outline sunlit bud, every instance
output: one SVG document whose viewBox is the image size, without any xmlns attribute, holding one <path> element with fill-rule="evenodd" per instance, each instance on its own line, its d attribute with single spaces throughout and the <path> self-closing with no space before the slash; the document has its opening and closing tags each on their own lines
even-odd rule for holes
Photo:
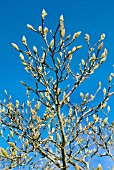
<svg viewBox="0 0 114 170">
<path fill-rule="evenodd" d="M 19 102 L 20 101 L 16 100 L 16 105 L 17 109 L 19 106 Z"/>
<path fill-rule="evenodd" d="M 81 136 L 78 140 L 78 144 L 80 144 L 82 142 L 82 138 Z"/>
<path fill-rule="evenodd" d="M 93 115 L 94 121 L 97 122 L 98 122 L 99 117 L 95 115 Z"/>
<path fill-rule="evenodd" d="M 90 37 L 88 34 L 85 34 L 85 40 L 88 41 L 89 41 Z"/>
<path fill-rule="evenodd" d="M 19 50 L 18 46 L 14 43 L 12 43 L 12 46 L 17 50 Z"/>
<path fill-rule="evenodd" d="M 49 102 L 50 100 L 50 96 L 48 94 L 47 99 Z"/>
<path fill-rule="evenodd" d="M 85 96 L 86 100 L 88 98 L 89 94 L 88 92 Z"/>
<path fill-rule="evenodd" d="M 60 22 L 63 22 L 64 20 L 64 18 L 62 14 L 60 17 Z"/>
<path fill-rule="evenodd" d="M 25 69 L 28 73 L 29 68 L 30 67 L 25 67 Z"/>
<path fill-rule="evenodd" d="M 7 91 L 5 90 L 4 91 L 4 92 L 7 96 Z"/>
<path fill-rule="evenodd" d="M 101 103 L 100 109 L 104 109 L 106 107 L 107 103 L 107 102 L 103 103 L 104 104 Z"/>
<path fill-rule="evenodd" d="M 83 47 L 82 46 L 82 45 L 76 47 L 77 50 Z"/>
<path fill-rule="evenodd" d="M 110 83 L 112 79 L 112 78 L 111 74 L 108 78 L 108 82 Z"/>
<path fill-rule="evenodd" d="M 24 57 L 21 52 L 19 56 L 21 60 L 24 60 Z"/>
<path fill-rule="evenodd" d="M 44 34 L 47 34 L 48 30 L 48 28 L 46 26 L 44 29 Z"/>
<path fill-rule="evenodd" d="M 33 46 L 33 50 L 35 54 L 37 54 L 37 50 L 36 46 Z"/>
<path fill-rule="evenodd" d="M 13 138 L 14 134 L 12 130 L 11 131 L 10 129 L 10 134 Z"/>
<path fill-rule="evenodd" d="M 77 48 L 74 46 L 72 49 L 72 53 L 76 51 Z"/>
<path fill-rule="evenodd" d="M 53 136 L 50 136 L 50 139 L 53 140 Z"/>
<path fill-rule="evenodd" d="M 33 136 L 34 139 L 38 139 L 39 135 L 38 133 Z"/>
<path fill-rule="evenodd" d="M 60 30 L 60 34 L 62 38 L 63 37 L 65 36 L 65 29 L 61 29 L 63 30 Z"/>
<path fill-rule="evenodd" d="M 99 164 L 96 170 L 103 170 L 101 164 Z"/>
<path fill-rule="evenodd" d="M 42 13 L 42 19 L 44 19 L 47 14 L 45 10 L 43 8 Z"/>
<path fill-rule="evenodd" d="M 11 102 L 8 104 L 8 108 L 11 109 L 12 109 L 13 104 Z"/>
<path fill-rule="evenodd" d="M 51 48 L 54 44 L 54 40 L 55 39 L 51 40 L 50 44 Z"/>
<path fill-rule="evenodd" d="M 78 32 L 73 35 L 73 39 L 76 39 L 81 33 L 81 31 Z"/>
<path fill-rule="evenodd" d="M 39 26 L 38 29 L 41 34 L 42 32 L 42 26 Z"/>
<path fill-rule="evenodd" d="M 106 55 L 104 51 L 101 56 L 102 58 L 106 58 Z"/>
<path fill-rule="evenodd" d="M 70 108 L 69 111 L 69 116 L 72 116 L 72 108 Z"/>
<path fill-rule="evenodd" d="M 58 132 L 56 135 L 56 136 L 58 140 L 60 140 L 60 136 Z"/>
<path fill-rule="evenodd" d="M 27 45 L 26 44 L 26 37 L 24 36 L 23 35 L 22 40 L 23 44 Z"/>
<path fill-rule="evenodd" d="M 69 58 L 71 61 L 72 57 L 72 53 L 69 54 Z"/>
<path fill-rule="evenodd" d="M 108 117 L 106 117 L 103 122 L 105 125 L 108 124 Z"/>
<path fill-rule="evenodd" d="M 101 36 L 101 40 L 104 40 L 105 36 L 105 34 L 102 34 Z"/>
<path fill-rule="evenodd" d="M 82 59 L 81 61 L 82 65 L 85 65 L 85 61 Z"/>
<path fill-rule="evenodd" d="M 100 64 L 102 64 L 106 59 L 106 57 L 105 57 L 100 60 Z"/>
<path fill-rule="evenodd" d="M 54 127 L 53 129 L 52 127 L 52 133 L 56 132 L 55 131 Z"/>
<path fill-rule="evenodd" d="M 107 107 L 108 112 L 110 112 L 110 106 Z"/>
<path fill-rule="evenodd" d="M 88 118 L 87 116 L 86 121 L 88 124 Z"/>
<path fill-rule="evenodd" d="M 60 94 L 60 88 L 57 89 L 57 94 Z"/>
<path fill-rule="evenodd" d="M 94 68 L 95 71 L 99 66 L 99 64 L 96 64 Z"/>
<path fill-rule="evenodd" d="M 42 92 L 40 92 L 40 95 L 43 100 L 44 98 L 44 96 Z"/>
<path fill-rule="evenodd" d="M 103 94 L 106 95 L 106 88 L 103 89 Z"/>
<path fill-rule="evenodd" d="M 91 122 L 89 122 L 88 125 L 88 127 L 91 127 Z"/>
<path fill-rule="evenodd" d="M 82 130 L 82 125 L 80 123 L 79 128 L 81 132 Z"/>
<path fill-rule="evenodd" d="M 106 48 L 105 47 L 104 52 L 107 56 L 108 52 Z"/>
<path fill-rule="evenodd" d="M 27 23 L 27 27 L 31 30 L 34 30 L 33 26 L 32 26 L 28 24 Z"/>
<path fill-rule="evenodd" d="M 69 34 L 66 38 L 67 41 L 71 36 Z"/>
<path fill-rule="evenodd" d="M 4 99 L 3 101 L 5 104 L 6 100 L 6 99 Z"/>
<path fill-rule="evenodd" d="M 60 65 L 60 61 L 58 57 L 57 60 L 58 65 Z"/>
<path fill-rule="evenodd" d="M 96 58 L 95 53 L 92 54 L 92 59 L 95 60 Z"/>
<path fill-rule="evenodd" d="M 30 111 L 33 116 L 36 115 L 35 109 L 34 111 L 31 107 L 30 110 Z"/>
<path fill-rule="evenodd" d="M 27 106 L 29 106 L 30 108 L 31 102 L 27 100 Z"/>
<path fill-rule="evenodd" d="M 61 58 L 63 54 L 62 52 L 59 53 L 60 55 Z"/>
<path fill-rule="evenodd" d="M 24 61 L 21 63 L 25 66 L 27 66 L 27 65 L 26 61 Z"/>
<path fill-rule="evenodd" d="M 91 94 L 90 97 L 91 101 L 92 100 L 94 99 L 94 95 Z"/>
<path fill-rule="evenodd" d="M 46 98 L 49 94 L 49 92 L 45 92 L 45 93 Z"/>
<path fill-rule="evenodd" d="M 37 111 L 40 107 L 41 103 L 39 102 L 38 101 L 36 106 L 35 104 L 35 110 Z"/>
<path fill-rule="evenodd" d="M 3 155 L 7 158 L 8 158 L 8 153 L 2 148 L 1 147 L 1 151 Z"/>
<path fill-rule="evenodd" d="M 15 144 L 16 143 L 8 142 L 9 145 L 15 149 L 18 150 Z"/>
<path fill-rule="evenodd" d="M 103 41 L 98 47 L 98 51 L 100 51 L 102 48 L 104 44 Z"/>
<path fill-rule="evenodd" d="M 26 86 L 26 83 L 22 81 L 21 82 L 22 84 Z"/>
<path fill-rule="evenodd" d="M 101 82 L 98 82 L 98 85 L 101 89 L 102 83 Z"/>
<path fill-rule="evenodd" d="M 84 95 L 81 91 L 80 93 L 80 96 L 83 100 L 84 96 Z"/>
</svg>

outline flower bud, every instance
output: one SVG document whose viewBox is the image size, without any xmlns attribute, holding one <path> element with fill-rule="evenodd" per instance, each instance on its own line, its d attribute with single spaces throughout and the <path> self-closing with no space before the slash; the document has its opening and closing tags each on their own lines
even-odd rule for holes
<svg viewBox="0 0 114 170">
<path fill-rule="evenodd" d="M 110 112 L 110 106 L 107 107 L 108 112 Z"/>
<path fill-rule="evenodd" d="M 104 40 L 105 36 L 104 32 L 101 36 L 101 40 Z"/>
<path fill-rule="evenodd" d="M 42 32 L 42 26 L 39 26 L 38 29 L 41 34 Z"/>
<path fill-rule="evenodd" d="M 73 39 L 76 39 L 81 33 L 81 31 L 78 32 L 73 35 Z"/>
<path fill-rule="evenodd" d="M 42 12 L 42 16 L 41 14 L 43 20 L 47 14 L 45 10 L 43 8 Z"/>
<path fill-rule="evenodd" d="M 89 41 L 90 37 L 89 34 L 85 34 L 85 40 L 88 41 Z"/>
<path fill-rule="evenodd" d="M 108 117 L 106 117 L 103 122 L 103 124 L 106 124 L 104 125 L 108 124 Z"/>
<path fill-rule="evenodd" d="M 24 35 L 22 38 L 22 41 L 24 45 L 28 45 L 26 43 L 26 37 Z"/>
<path fill-rule="evenodd" d="M 63 22 L 64 20 L 64 18 L 62 14 L 60 17 L 60 22 Z"/>
<path fill-rule="evenodd" d="M 82 59 L 81 61 L 82 65 L 85 65 L 85 61 Z"/>
<path fill-rule="evenodd" d="M 12 43 L 12 46 L 17 50 L 19 50 L 18 46 L 14 43 Z"/>
<path fill-rule="evenodd" d="M 21 52 L 19 56 L 22 61 L 24 60 L 24 57 Z"/>
<path fill-rule="evenodd" d="M 34 30 L 34 29 L 31 25 L 27 24 L 27 26 L 30 30 Z"/>
<path fill-rule="evenodd" d="M 33 50 L 35 54 L 37 54 L 37 50 L 36 46 L 33 46 Z"/>
<path fill-rule="evenodd" d="M 46 26 L 44 29 L 44 34 L 47 34 L 48 30 L 48 28 Z"/>
<path fill-rule="evenodd" d="M 98 51 L 100 51 L 102 48 L 104 44 L 103 41 L 98 47 Z"/>
<path fill-rule="evenodd" d="M 103 94 L 106 95 L 106 88 L 103 89 Z"/>
</svg>

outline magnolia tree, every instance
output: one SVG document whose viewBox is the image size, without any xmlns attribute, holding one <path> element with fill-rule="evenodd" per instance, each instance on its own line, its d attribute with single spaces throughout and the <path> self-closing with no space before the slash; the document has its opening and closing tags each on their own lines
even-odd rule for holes
<svg viewBox="0 0 114 170">
<path fill-rule="evenodd" d="M 54 32 L 46 27 L 44 21 L 47 14 L 44 9 L 41 14 L 42 18 L 42 23 L 38 30 L 28 24 L 27 27 L 42 38 L 44 44 L 39 51 L 36 46 L 33 46 L 33 50 L 30 49 L 27 43 L 25 35 L 22 38 L 22 42 L 25 47 L 25 50 L 20 49 L 16 44 L 12 43 L 13 47 L 20 53 L 20 58 L 26 70 L 31 76 L 33 79 L 33 88 L 27 83 L 22 81 L 21 83 L 26 87 L 26 97 L 27 99 L 24 104 L 17 100 L 13 104 L 10 96 L 5 89 L 6 100 L 0 102 L 0 125 L 1 129 L 0 134 L 0 138 L 6 142 L 6 148 L 0 147 L 0 168 L 6 170 L 19 168 L 30 169 L 52 169 L 54 170 L 59 169 L 63 170 L 70 169 L 83 170 L 81 169 L 89 170 L 93 157 L 97 155 L 98 157 L 109 156 L 114 162 L 113 147 L 113 143 L 114 123 L 109 124 L 108 119 L 108 114 L 110 111 L 110 107 L 107 103 L 109 99 L 114 93 L 112 90 L 112 80 L 114 76 L 112 72 L 108 78 L 108 84 L 107 88 L 103 88 L 101 82 L 99 82 L 96 90 L 92 94 L 80 92 L 78 101 L 72 97 L 78 87 L 100 67 L 107 58 L 107 49 L 103 47 L 103 41 L 105 37 L 105 33 L 101 35 L 99 40 L 92 46 L 90 44 L 90 37 L 87 33 L 85 36 L 85 40 L 88 46 L 87 58 L 80 61 L 78 73 L 73 71 L 71 67 L 72 59 L 76 52 L 82 48 L 82 45 L 72 46 L 80 35 L 81 31 L 77 32 L 72 36 L 65 36 L 64 19 L 62 14 L 60 17 L 58 25 Z M 95 106 L 94 101 L 100 90 L 102 93 L 102 98 Z M 95 168 L 93 164 L 93 169 L 101 170 L 102 168 L 101 164 L 99 164 Z"/>
</svg>

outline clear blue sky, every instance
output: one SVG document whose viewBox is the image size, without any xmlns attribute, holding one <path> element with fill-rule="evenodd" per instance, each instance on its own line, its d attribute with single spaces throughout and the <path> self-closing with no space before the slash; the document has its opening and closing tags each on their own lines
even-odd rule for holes
<svg viewBox="0 0 114 170">
<path fill-rule="evenodd" d="M 100 69 L 96 71 L 95 75 L 92 76 L 91 83 L 85 85 L 88 89 L 88 86 L 91 92 L 95 85 L 95 82 L 97 86 L 97 81 L 103 81 L 103 85 L 106 86 L 107 82 L 107 78 L 110 72 L 113 72 L 113 68 L 112 66 L 114 62 L 114 1 L 112 0 L 106 1 L 108 0 L 46 0 L 0 0 L 0 99 L 4 99 L 3 90 L 6 89 L 10 95 L 11 94 L 14 100 L 18 99 L 24 102 L 25 88 L 21 85 L 20 81 L 25 80 L 30 81 L 30 76 L 26 74 L 19 58 L 19 54 L 15 51 L 11 45 L 12 41 L 22 47 L 21 43 L 21 39 L 24 34 L 26 36 L 31 47 L 34 45 L 40 45 L 40 43 L 35 35 L 28 30 L 26 26 L 27 24 L 31 24 L 36 28 L 40 25 L 41 21 L 41 12 L 43 8 L 47 11 L 48 15 L 46 18 L 46 23 L 49 28 L 53 28 L 57 25 L 60 15 L 63 14 L 65 19 L 65 26 L 68 34 L 76 32 L 82 30 L 81 38 L 77 42 L 83 45 L 85 50 L 87 50 L 86 44 L 84 40 L 84 37 L 86 33 L 90 34 L 92 40 L 90 41 L 93 43 L 97 41 L 102 33 L 106 33 L 105 46 L 109 50 L 108 57 L 106 61 Z M 85 51 L 83 56 L 79 56 L 80 60 L 86 57 L 87 51 Z M 114 110 L 113 102 L 114 96 L 110 101 L 110 105 L 113 106 L 111 110 Z M 114 119 L 113 111 L 111 111 L 110 115 L 110 119 Z M 87 92 L 86 88 L 81 90 Z"/>
</svg>

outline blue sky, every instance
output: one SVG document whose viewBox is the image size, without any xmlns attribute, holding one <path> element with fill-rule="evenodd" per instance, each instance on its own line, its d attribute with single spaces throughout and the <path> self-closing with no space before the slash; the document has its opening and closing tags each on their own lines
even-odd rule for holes
<svg viewBox="0 0 114 170">
<path fill-rule="evenodd" d="M 105 87 L 107 83 L 107 78 L 111 71 L 113 73 L 114 53 L 114 9 L 113 11 L 114 5 L 114 1 L 112 0 L 109 1 L 105 0 L 60 0 L 9 0 L 0 0 L 0 99 L 4 98 L 3 92 L 5 88 L 12 96 L 14 100 L 18 99 L 24 102 L 25 88 L 21 85 L 20 81 L 23 80 L 30 81 L 30 76 L 26 74 L 19 58 L 19 54 L 13 48 L 11 44 L 13 42 L 17 44 L 22 47 L 21 39 L 23 35 L 25 35 L 31 47 L 34 45 L 40 45 L 40 41 L 37 36 L 32 33 L 27 29 L 26 25 L 29 24 L 33 25 L 36 29 L 41 23 L 41 12 L 44 7 L 48 14 L 46 18 L 46 26 L 54 29 L 57 25 L 60 15 L 63 14 L 65 19 L 66 34 L 72 34 L 78 31 L 83 31 L 77 43 L 83 45 L 83 55 L 82 52 L 80 57 L 79 55 L 79 62 L 82 58 L 86 58 L 87 52 L 87 47 L 85 42 L 84 37 L 86 33 L 90 34 L 92 44 L 96 42 L 99 38 L 102 33 L 106 33 L 105 46 L 108 50 L 108 57 L 106 62 L 96 72 L 94 76 L 93 74 L 91 84 L 86 84 L 87 90 L 86 90 L 85 86 L 86 85 L 82 86 L 82 91 L 87 92 L 89 88 L 91 92 L 95 87 L 98 81 L 102 81 Z M 113 103 L 114 97 L 110 100 L 111 110 L 114 109 Z M 110 120 L 114 119 L 113 110 L 110 114 Z"/>
</svg>

